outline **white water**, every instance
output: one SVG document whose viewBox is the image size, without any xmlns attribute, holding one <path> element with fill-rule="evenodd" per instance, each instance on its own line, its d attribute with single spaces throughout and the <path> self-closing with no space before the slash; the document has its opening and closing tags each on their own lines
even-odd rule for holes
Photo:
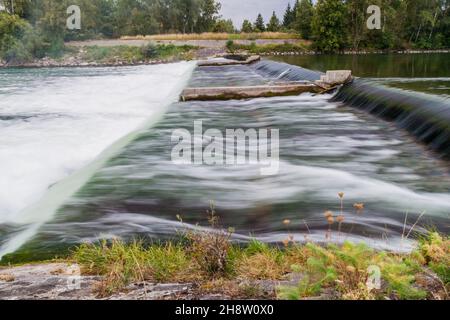
<svg viewBox="0 0 450 320">
<path fill-rule="evenodd" d="M 28 229 L 11 239 L 0 250 L 0 257 L 17 249 L 37 232 L 38 226 L 52 218 L 55 212 L 65 199 L 78 190 L 89 178 L 97 168 L 135 136 L 139 128 L 148 126 L 176 99 L 189 78 L 194 66 L 193 62 L 129 68 L 123 74 L 112 69 L 102 69 L 104 74 L 98 72 L 90 76 L 83 76 L 83 71 L 75 70 L 81 77 L 44 77 L 43 81 L 22 88 L 13 87 L 10 93 L 0 96 L 0 116 L 9 116 L 8 121 L 0 121 L 0 215 L 0 224 L 31 225 Z"/>
</svg>

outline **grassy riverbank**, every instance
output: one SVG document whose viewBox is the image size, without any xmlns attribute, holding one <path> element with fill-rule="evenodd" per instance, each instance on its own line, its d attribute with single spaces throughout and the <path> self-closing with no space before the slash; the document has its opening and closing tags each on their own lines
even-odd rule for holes
<svg viewBox="0 0 450 320">
<path fill-rule="evenodd" d="M 217 294 L 234 298 L 309 299 L 313 298 L 332 299 L 449 299 L 448 292 L 450 288 L 450 240 L 436 233 L 432 233 L 420 241 L 417 249 L 409 254 L 400 254 L 376 251 L 363 244 L 353 244 L 348 242 L 341 245 L 330 244 L 322 246 L 311 243 L 303 245 L 294 243 L 288 238 L 283 247 L 270 246 L 256 241 L 244 246 L 232 245 L 229 240 L 231 235 L 230 231 L 217 230 L 213 232 L 188 232 L 181 243 L 174 243 L 146 246 L 138 242 L 127 244 L 118 240 L 107 243 L 82 245 L 73 252 L 72 260 L 80 265 L 84 274 L 103 276 L 103 280 L 96 290 L 100 296 L 107 296 L 121 290 L 131 283 L 143 282 L 162 283 L 195 283 L 197 290 L 204 294 Z M 372 276 L 376 277 L 377 269 L 381 272 L 380 288 L 369 289 L 367 282 Z"/>
<path fill-rule="evenodd" d="M 39 59 L 19 61 L 13 61 L 8 63 L 4 63 L 3 66 L 10 67 L 63 67 L 86 66 L 98 66 L 146 64 L 187 60 L 192 60 L 195 56 L 196 47 L 189 45 L 183 45 L 161 44 L 148 43 L 140 46 L 129 46 L 125 45 L 105 46 L 90 45 L 77 47 L 69 46 L 65 46 L 64 50 L 57 56 L 49 56 Z M 0 60 L 0 67 L 2 65 Z"/>
<path fill-rule="evenodd" d="M 179 46 L 171 45 L 158 45 L 150 43 L 150 44 L 141 47 L 123 46 L 104 47 L 96 46 L 89 46 L 81 50 L 81 59 L 88 62 L 109 63 L 115 63 L 117 60 L 129 63 L 145 62 L 154 59 L 171 59 L 184 60 L 192 58 L 189 54 L 196 48 L 188 45 Z"/>
</svg>

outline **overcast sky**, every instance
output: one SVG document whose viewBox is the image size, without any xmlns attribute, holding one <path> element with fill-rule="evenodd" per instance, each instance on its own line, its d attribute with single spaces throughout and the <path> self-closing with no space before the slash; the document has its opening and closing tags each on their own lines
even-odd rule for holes
<svg viewBox="0 0 450 320">
<path fill-rule="evenodd" d="M 262 14 L 266 23 L 268 22 L 273 11 L 275 10 L 281 22 L 288 3 L 290 2 L 292 7 L 295 0 L 219 0 L 222 4 L 221 14 L 225 19 L 231 18 L 237 28 L 241 28 L 244 19 L 248 19 L 252 22 L 255 21 L 258 13 Z"/>
</svg>

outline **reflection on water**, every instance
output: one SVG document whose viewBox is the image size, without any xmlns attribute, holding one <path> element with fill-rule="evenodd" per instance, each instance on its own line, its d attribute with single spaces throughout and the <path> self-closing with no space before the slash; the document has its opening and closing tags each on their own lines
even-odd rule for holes
<svg viewBox="0 0 450 320">
<path fill-rule="evenodd" d="M 400 77 L 413 78 L 450 77 L 450 53 L 432 53 L 430 54 L 379 54 L 357 55 L 315 55 L 293 56 L 275 56 L 269 58 L 277 61 L 281 61 L 309 69 L 321 71 L 347 69 L 352 70 L 354 75 L 359 77 L 372 78 Z"/>
<path fill-rule="evenodd" d="M 405 90 L 417 92 L 421 92 L 434 95 L 438 95 L 446 98 L 450 98 L 450 79 L 446 78 L 437 79 L 433 78 L 431 79 L 424 80 L 414 79 L 410 80 L 412 81 L 392 80 L 386 83 L 388 86 Z"/>
</svg>

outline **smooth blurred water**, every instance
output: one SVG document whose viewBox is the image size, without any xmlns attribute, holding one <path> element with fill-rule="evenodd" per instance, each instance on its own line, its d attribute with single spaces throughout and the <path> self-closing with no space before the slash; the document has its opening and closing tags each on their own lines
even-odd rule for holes
<svg viewBox="0 0 450 320">
<path fill-rule="evenodd" d="M 33 235 L 24 225 L 34 225 L 46 222 L 52 215 L 55 207 L 63 198 L 65 194 L 56 184 L 73 175 L 96 159 L 106 149 L 120 139 L 161 113 L 166 106 L 176 99 L 192 68 L 192 63 L 152 66 L 136 68 L 106 68 L 90 69 L 86 68 L 56 69 L 0 69 L 0 173 L 0 243 L 5 242 L 17 235 L 17 230 Z M 56 195 L 47 201 L 45 206 L 41 205 L 43 197 L 52 192 Z M 76 183 L 72 182 L 64 187 L 67 191 L 76 188 Z"/>
<path fill-rule="evenodd" d="M 333 227 L 332 241 L 363 240 L 376 247 L 403 250 L 407 245 L 401 241 L 406 213 L 408 217 L 406 230 L 414 224 L 421 213 L 426 212 L 416 230 L 423 231 L 423 226 L 434 226 L 447 233 L 450 208 L 450 179 L 447 162 L 440 160 L 406 132 L 369 114 L 339 103 L 330 101 L 331 95 L 316 96 L 305 94 L 297 97 L 279 97 L 236 101 L 173 103 L 156 126 L 144 128 L 119 151 L 92 172 L 92 176 L 75 195 L 65 199 L 55 215 L 33 231 L 32 240 L 26 243 L 22 251 L 39 255 L 55 253 L 59 247 L 118 236 L 128 239 L 136 237 L 158 240 L 175 237 L 183 227 L 176 219 L 179 214 L 187 225 L 206 224 L 206 211 L 213 200 L 223 225 L 236 228 L 236 239 L 247 240 L 251 236 L 270 242 L 281 241 L 291 234 L 300 242 L 306 238 L 325 242 L 325 234 L 329 227 L 323 213 L 331 209 L 336 215 L 341 212 L 338 192 L 345 192 L 343 213 L 345 217 L 339 234 L 337 223 Z M 120 135 L 152 113 L 152 100 L 167 101 L 167 95 L 163 88 L 175 83 L 177 71 L 163 66 L 158 75 L 173 78 L 152 78 L 152 69 L 140 68 L 120 69 L 122 74 L 93 76 L 98 85 L 110 83 L 111 76 L 116 84 L 111 91 L 102 91 L 90 81 L 92 73 L 101 71 L 87 69 L 80 71 L 81 100 L 75 99 L 71 109 L 81 104 L 80 111 L 74 114 L 67 112 L 59 123 L 62 129 L 49 136 L 35 135 L 35 141 L 26 148 L 26 139 L 19 140 L 23 153 L 17 152 L 16 159 L 25 163 L 33 185 L 42 180 L 34 172 L 34 159 L 39 163 L 46 162 L 40 152 L 49 155 L 46 145 L 56 139 L 70 143 L 73 131 L 77 131 L 78 151 L 71 154 L 74 144 L 56 150 L 55 156 L 60 157 L 62 167 L 86 164 L 77 158 L 99 148 L 83 149 L 86 141 L 95 141 L 103 130 Z M 228 166 L 176 165 L 171 160 L 172 143 L 171 138 L 173 130 L 182 128 L 193 132 L 194 121 L 203 120 L 204 130 L 215 128 L 223 131 L 228 128 L 276 128 L 280 130 L 280 173 L 273 176 L 261 176 L 259 165 Z M 203 86 L 259 84 L 273 81 L 249 67 L 205 67 L 195 71 L 190 83 Z M 30 79 L 30 83 L 12 85 L 7 98 L 22 97 L 9 114 L 21 114 L 22 105 L 44 104 L 55 95 L 62 98 L 70 93 L 72 87 L 63 76 L 55 75 L 55 81 L 49 83 L 41 96 L 34 90 L 27 91 L 35 76 L 20 70 Z M 23 231 L 23 222 L 16 218 L 4 221 L 2 241 Z M 12 139 L 32 132 L 13 122 L 7 138 Z M 355 202 L 365 202 L 365 210 L 359 213 L 352 207 Z M 20 188 L 27 190 L 26 183 L 13 181 L 22 199 Z M 46 179 L 47 186 L 34 189 L 42 196 L 51 181 Z M 92 126 L 82 125 L 80 130 L 75 130 L 78 118 Z M 6 195 L 4 203 L 12 207 L 17 204 Z M 105 100 L 117 108 L 99 108 Z M 287 228 L 282 222 L 289 218 L 292 222 Z M 59 110 L 57 102 L 50 110 Z M 5 154 L 5 163 L 13 157 Z M 43 82 L 37 76 L 36 83 Z M 27 121 L 20 118 L 11 121 Z M 3 217 L 15 217 L 5 213 Z"/>
</svg>

